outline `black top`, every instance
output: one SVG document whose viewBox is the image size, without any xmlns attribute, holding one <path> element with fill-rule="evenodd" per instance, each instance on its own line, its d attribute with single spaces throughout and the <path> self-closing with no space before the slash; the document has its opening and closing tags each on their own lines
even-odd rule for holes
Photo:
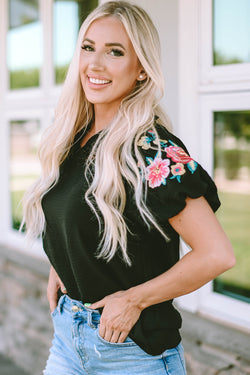
<svg viewBox="0 0 250 375">
<path fill-rule="evenodd" d="M 147 165 L 146 183 L 148 188 L 147 205 L 158 221 L 165 229 L 170 241 L 166 242 L 162 235 L 153 227 L 148 229 L 137 210 L 132 189 L 126 186 L 126 193 L 127 199 L 124 216 L 130 230 L 128 234 L 128 253 L 132 262 L 132 266 L 125 265 L 119 252 L 108 262 L 95 256 L 100 238 L 97 219 L 85 201 L 84 194 L 88 186 L 84 173 L 85 163 L 98 135 L 93 136 L 82 149 L 80 145 L 83 132 L 78 134 L 67 158 L 61 167 L 59 182 L 43 197 L 42 204 L 46 220 L 46 229 L 43 239 L 43 245 L 49 259 L 65 286 L 70 297 L 85 302 L 93 303 L 114 292 L 127 289 L 147 281 L 163 273 L 175 264 L 179 258 L 179 236 L 169 223 L 168 219 L 178 214 L 186 206 L 185 197 L 196 198 L 204 196 L 214 211 L 220 206 L 217 194 L 217 190 L 212 180 L 203 168 L 191 158 L 182 142 L 162 126 L 155 125 L 161 141 L 162 156 L 158 152 L 154 132 L 150 131 L 139 139 L 138 146 Z M 158 355 L 167 349 L 175 347 L 180 341 L 179 329 L 181 325 L 181 318 L 170 300 L 156 305 L 151 306 L 142 311 L 140 318 L 132 329 L 129 335 L 143 350 L 152 355 Z"/>
</svg>

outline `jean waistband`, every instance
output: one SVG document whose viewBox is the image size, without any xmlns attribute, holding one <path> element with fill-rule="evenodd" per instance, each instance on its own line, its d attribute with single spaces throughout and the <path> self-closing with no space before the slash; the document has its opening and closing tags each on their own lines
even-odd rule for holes
<svg viewBox="0 0 250 375">
<path fill-rule="evenodd" d="M 59 314 L 63 311 L 67 313 L 72 315 L 74 317 L 82 317 L 87 320 L 87 323 L 91 326 L 95 326 L 99 323 L 100 319 L 100 314 L 98 310 L 95 310 L 88 307 L 84 305 L 84 303 L 78 300 L 71 299 L 68 295 L 62 295 L 59 300 L 58 303 L 57 307 Z"/>
</svg>

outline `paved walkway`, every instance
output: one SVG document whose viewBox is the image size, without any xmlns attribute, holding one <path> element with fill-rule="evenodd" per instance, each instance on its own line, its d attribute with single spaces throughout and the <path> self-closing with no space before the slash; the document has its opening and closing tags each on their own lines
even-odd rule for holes
<svg viewBox="0 0 250 375">
<path fill-rule="evenodd" d="M 0 356 L 0 374 L 3 375 L 29 375 L 29 374 L 25 372 L 14 364 L 14 363 L 5 357 L 1 355 Z"/>
</svg>

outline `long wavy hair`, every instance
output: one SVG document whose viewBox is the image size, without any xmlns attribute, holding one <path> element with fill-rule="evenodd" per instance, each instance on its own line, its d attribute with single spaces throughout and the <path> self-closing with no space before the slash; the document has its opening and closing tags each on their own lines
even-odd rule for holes
<svg viewBox="0 0 250 375">
<path fill-rule="evenodd" d="M 167 240 L 166 235 L 146 205 L 146 191 L 144 182 L 146 166 L 136 144 L 140 136 L 150 129 L 156 130 L 154 126 L 154 120 L 157 115 L 162 125 L 169 129 L 169 119 L 158 104 L 164 93 L 164 81 L 160 64 L 160 47 L 158 34 L 148 14 L 141 8 L 124 1 L 109 1 L 96 8 L 85 20 L 81 26 L 75 52 L 68 71 L 56 109 L 54 122 L 44 132 L 39 149 L 39 154 L 42 170 L 40 178 L 24 195 L 24 213 L 23 222 L 26 226 L 28 238 L 35 238 L 46 230 L 46 222 L 41 203 L 43 196 L 57 184 L 59 177 L 59 167 L 67 157 L 76 135 L 90 124 L 94 116 L 94 107 L 86 98 L 81 84 L 79 70 L 79 60 L 82 41 L 87 30 L 93 21 L 103 17 L 116 17 L 123 25 L 131 41 L 140 63 L 146 74 L 146 79 L 137 83 L 136 86 L 128 96 L 122 100 L 118 111 L 107 128 L 101 132 L 88 159 L 85 174 L 89 179 L 89 187 L 85 195 L 85 199 L 98 218 L 99 224 L 102 230 L 102 238 L 96 255 L 109 261 L 117 251 L 121 251 L 123 259 L 130 266 L 131 262 L 127 252 L 127 226 L 123 216 L 126 200 L 124 180 L 132 187 L 137 208 L 141 216 L 147 225 L 156 227 Z M 94 171 L 90 177 L 90 171 Z"/>
</svg>

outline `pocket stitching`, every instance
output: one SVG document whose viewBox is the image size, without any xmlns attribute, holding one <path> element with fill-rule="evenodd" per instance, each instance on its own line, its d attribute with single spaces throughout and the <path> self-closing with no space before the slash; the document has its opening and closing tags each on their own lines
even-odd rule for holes
<svg viewBox="0 0 250 375">
<path fill-rule="evenodd" d="M 56 307 L 51 313 L 51 317 L 54 318 L 58 313 L 58 306 L 56 306 Z"/>
<path fill-rule="evenodd" d="M 101 337 L 101 335 L 99 333 L 99 327 L 97 327 L 96 332 L 97 338 L 103 343 L 111 346 L 122 347 L 136 346 L 137 345 L 134 341 L 128 342 L 118 343 L 110 342 Z"/>
<path fill-rule="evenodd" d="M 186 374 L 185 362 L 184 358 L 184 354 L 182 355 L 180 348 L 180 343 L 176 348 L 177 351 L 182 365 L 184 373 Z"/>
</svg>

